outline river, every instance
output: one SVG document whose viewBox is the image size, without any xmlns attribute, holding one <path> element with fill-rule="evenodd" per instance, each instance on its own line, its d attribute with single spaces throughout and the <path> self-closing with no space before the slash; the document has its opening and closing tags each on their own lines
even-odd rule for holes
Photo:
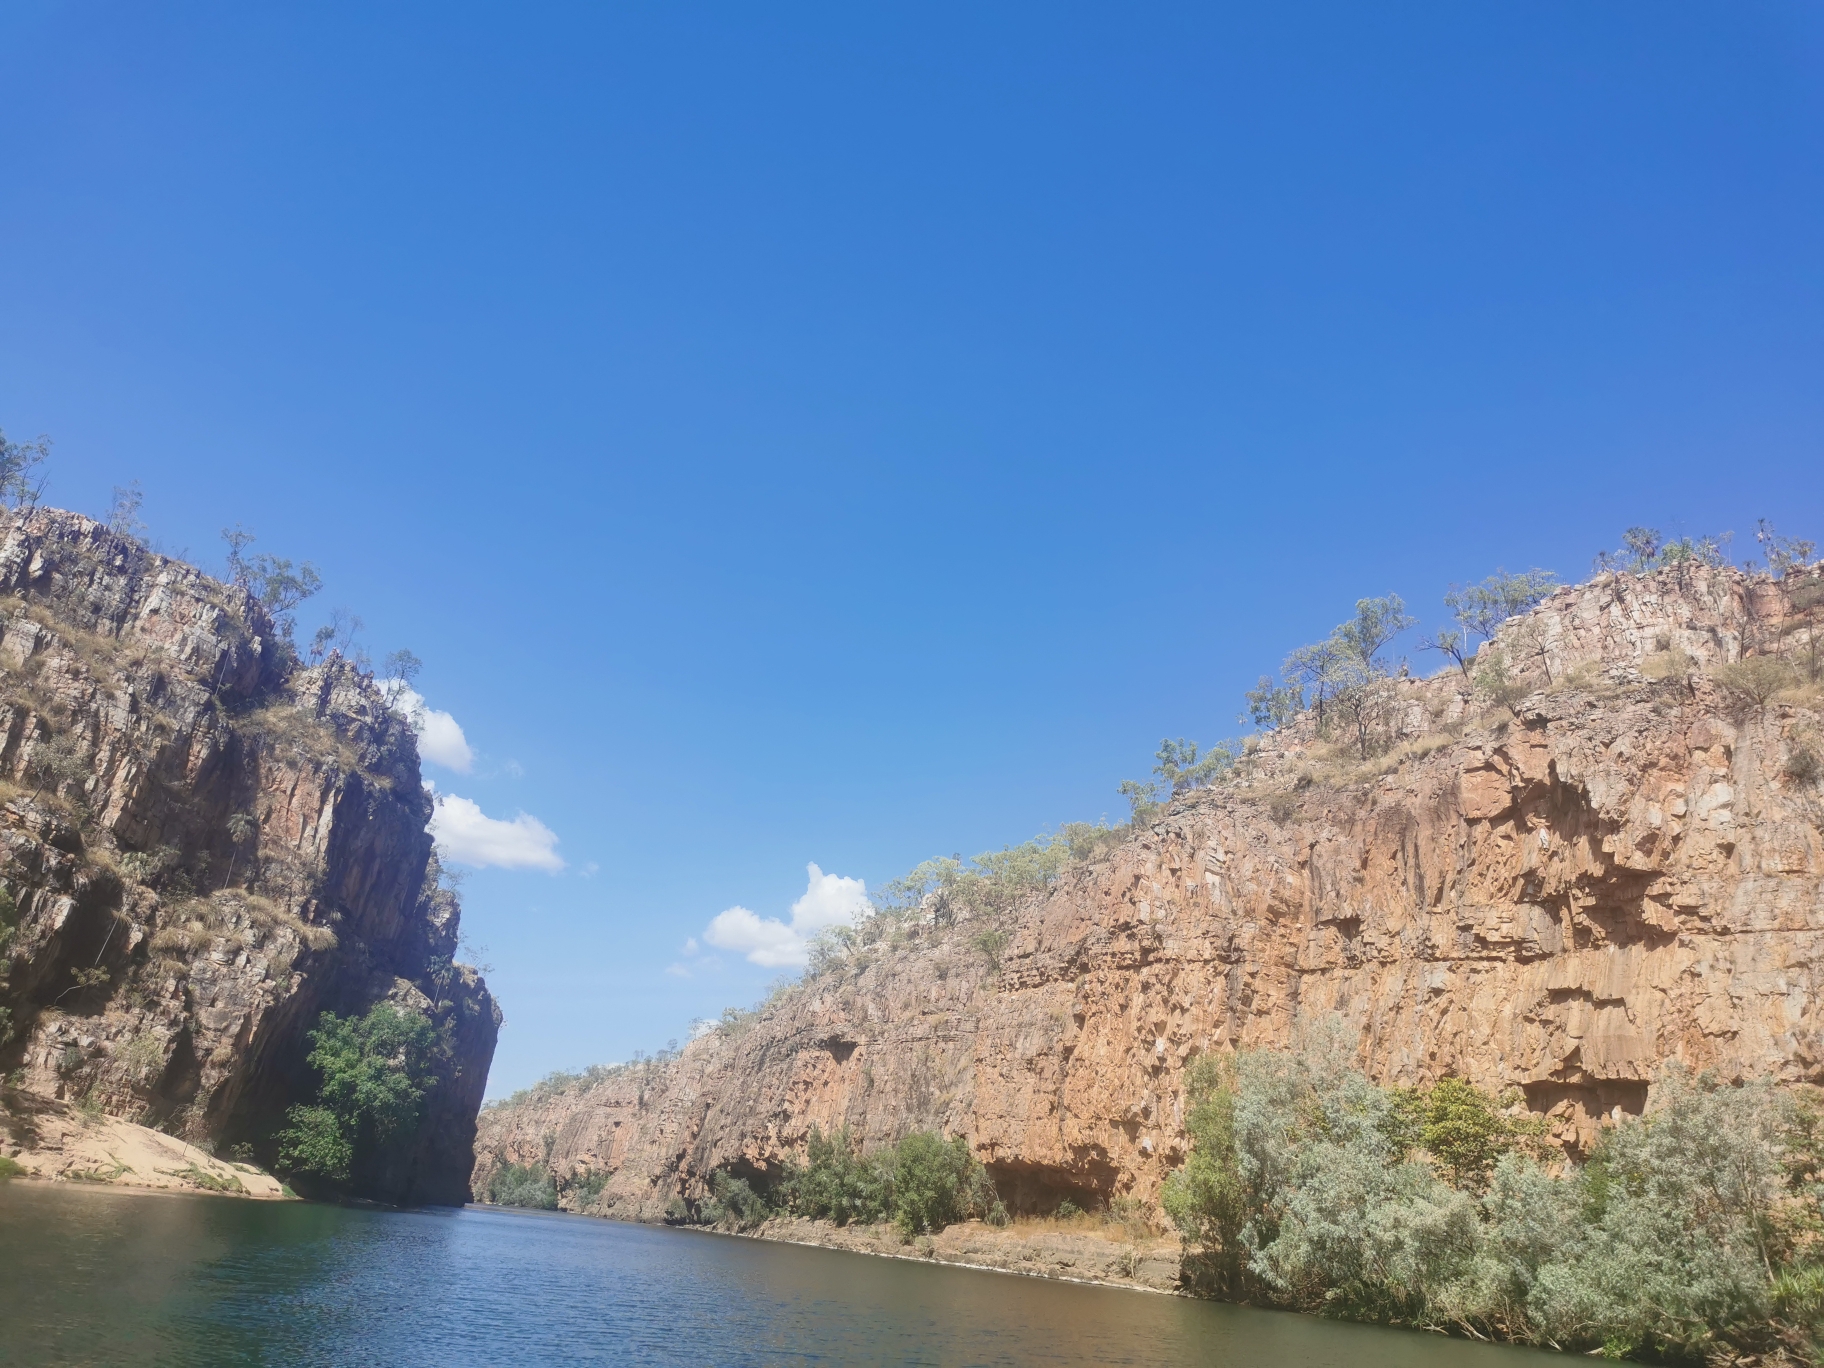
<svg viewBox="0 0 1824 1368">
<path fill-rule="evenodd" d="M 159 1194 L 14 1181 L 0 1183 L 0 1364 L 304 1365 L 763 1364 L 1209 1364 L 1312 1368 L 1542 1368 L 1565 1357 L 1142 1293 L 556 1214 L 480 1209 L 399 1212 Z"/>
</svg>

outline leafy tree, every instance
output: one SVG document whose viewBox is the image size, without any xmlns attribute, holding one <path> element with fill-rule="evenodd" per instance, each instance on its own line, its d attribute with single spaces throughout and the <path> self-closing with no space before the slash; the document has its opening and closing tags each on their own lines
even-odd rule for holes
<svg viewBox="0 0 1824 1368">
<path fill-rule="evenodd" d="M 1478 657 L 1479 665 L 1474 677 L 1474 684 L 1477 692 L 1487 697 L 1492 704 L 1512 710 L 1527 693 L 1525 685 L 1510 674 L 1505 657 L 1498 651 L 1491 650 Z"/>
<path fill-rule="evenodd" d="M 388 654 L 385 660 L 385 678 L 404 686 L 409 687 L 422 670 L 422 661 L 409 649 L 401 648 Z"/>
<path fill-rule="evenodd" d="M 893 1217 L 903 1234 L 910 1235 L 939 1230 L 973 1213 L 986 1214 L 986 1204 L 992 1200 L 992 1187 L 965 1140 L 959 1136 L 947 1142 L 934 1132 L 917 1132 L 905 1137 L 897 1147 L 893 1172 Z"/>
<path fill-rule="evenodd" d="M 422 1016 L 382 1002 L 360 1017 L 340 1018 L 325 1011 L 309 1037 L 313 1047 L 307 1061 L 321 1076 L 316 1104 L 291 1107 L 288 1127 L 277 1134 L 280 1169 L 338 1185 L 346 1183 L 353 1168 L 409 1137 L 421 1117 L 424 1098 L 433 1081 L 438 1039 L 432 1024 Z"/>
<path fill-rule="evenodd" d="M 300 1105 L 292 1106 L 287 1114 L 288 1126 L 277 1133 L 279 1170 L 290 1175 L 312 1177 L 334 1186 L 347 1184 L 354 1151 L 349 1129 L 335 1111 L 324 1105 Z"/>
<path fill-rule="evenodd" d="M 1452 586 L 1443 599 L 1457 626 L 1440 631 L 1421 643 L 1422 649 L 1438 650 L 1451 658 L 1466 677 L 1470 674 L 1467 661 L 1476 654 L 1475 639 L 1490 641 L 1501 624 L 1535 606 L 1558 586 L 1556 574 L 1538 569 L 1512 575 L 1500 569 L 1478 585 Z"/>
<path fill-rule="evenodd" d="M 755 1190 L 749 1181 L 718 1169 L 710 1178 L 710 1198 L 701 1214 L 706 1223 L 738 1231 L 750 1230 L 759 1226 L 773 1214 L 772 1208 L 763 1196 Z"/>
<path fill-rule="evenodd" d="M 1296 683 L 1276 684 L 1270 675 L 1262 675 L 1254 689 L 1248 691 L 1245 696 L 1248 707 L 1247 719 L 1265 730 L 1277 730 L 1293 721 L 1304 708 L 1303 689 Z"/>
<path fill-rule="evenodd" d="M 1357 601 L 1355 618 L 1336 627 L 1333 637 L 1347 656 L 1371 673 L 1386 674 L 1389 668 L 1380 658 L 1380 651 L 1397 636 L 1417 624 L 1417 619 L 1406 613 L 1401 596 L 1391 594 L 1380 598 L 1365 598 Z"/>
<path fill-rule="evenodd" d="M 1743 705 L 1762 712 L 1774 695 L 1799 683 L 1799 672 L 1787 661 L 1777 656 L 1754 656 L 1718 666 L 1711 672 L 1712 679 Z"/>
<path fill-rule="evenodd" d="M 1283 661 L 1280 685 L 1264 676 L 1247 695 L 1251 718 L 1259 725 L 1282 726 L 1307 705 L 1314 711 L 1319 734 L 1328 734 L 1339 709 L 1365 759 L 1381 741 L 1391 702 L 1382 682 L 1392 672 L 1381 651 L 1396 637 L 1416 624 L 1399 595 L 1358 599 L 1354 617 L 1338 625 L 1325 640 L 1296 649 Z"/>
<path fill-rule="evenodd" d="M 1514 1117 L 1502 1111 L 1503 1102 L 1462 1080 L 1447 1077 L 1431 1087 L 1399 1090 L 1395 1094 L 1396 1136 L 1405 1148 L 1416 1147 L 1426 1152 L 1439 1172 L 1454 1188 L 1479 1194 L 1487 1190 L 1496 1162 L 1506 1153 L 1536 1151 L 1548 1128 L 1544 1117 Z M 1510 1106 L 1519 1099 L 1504 1100 Z"/>
<path fill-rule="evenodd" d="M 42 434 L 34 441 L 18 443 L 8 440 L 0 429 L 0 504 L 15 510 L 35 505 L 44 485 L 38 471 L 50 455 L 51 439 Z"/>
<path fill-rule="evenodd" d="M 365 624 L 361 618 L 342 606 L 331 609 L 328 619 L 313 635 L 309 650 L 309 658 L 313 664 L 319 661 L 332 649 L 353 660 L 357 654 L 355 643 Z"/>
<path fill-rule="evenodd" d="M 228 547 L 227 564 L 231 582 L 254 596 L 265 608 L 284 637 L 289 641 L 294 627 L 294 610 L 304 601 L 319 592 L 322 581 L 314 565 L 307 561 L 295 566 L 290 559 L 264 554 L 247 557 L 246 550 L 255 540 L 253 535 L 238 525 L 221 533 Z"/>
<path fill-rule="evenodd" d="M 124 486 L 114 486 L 106 524 L 115 534 L 137 542 L 144 542 L 148 529 L 138 516 L 144 499 L 139 481 L 135 480 Z"/>
<path fill-rule="evenodd" d="M 1190 1242 L 1204 1251 L 1202 1274 L 1210 1292 L 1235 1297 L 1243 1292 L 1247 1251 L 1241 1236 L 1252 1212 L 1250 1190 L 1242 1172 L 1235 1131 L 1235 1098 L 1230 1077 L 1212 1056 L 1202 1056 L 1186 1070 L 1185 1083 L 1189 1106 L 1184 1125 L 1192 1149 L 1183 1166 L 1168 1177 L 1161 1197 L 1165 1212 Z"/>
<path fill-rule="evenodd" d="M 531 1209 L 554 1210 L 559 1206 L 556 1181 L 548 1170 L 538 1165 L 517 1165 L 506 1163 L 496 1168 L 489 1178 L 484 1196 L 487 1201 L 496 1205 Z"/>
<path fill-rule="evenodd" d="M 1810 565 L 1816 555 L 1817 544 L 1814 540 L 1785 537 L 1778 534 L 1772 522 L 1764 518 L 1757 521 L 1755 537 L 1767 559 L 1770 570 L 1777 576 L 1785 577 Z"/>
<path fill-rule="evenodd" d="M 1594 562 L 1597 571 L 1623 571 L 1631 573 L 1644 573 L 1685 562 L 1719 567 L 1726 562 L 1725 547 L 1732 537 L 1731 533 L 1695 538 L 1686 536 L 1667 543 L 1659 529 L 1637 526 L 1624 531 L 1621 550 L 1599 552 Z"/>
<path fill-rule="evenodd" d="M 1144 825 L 1171 799 L 1221 780 L 1232 771 L 1236 761 L 1236 747 L 1224 742 L 1203 753 L 1197 743 L 1180 738 L 1175 741 L 1163 738 L 1156 753 L 1152 782 L 1125 780 L 1119 787 L 1119 792 L 1130 801 L 1133 822 Z"/>
</svg>

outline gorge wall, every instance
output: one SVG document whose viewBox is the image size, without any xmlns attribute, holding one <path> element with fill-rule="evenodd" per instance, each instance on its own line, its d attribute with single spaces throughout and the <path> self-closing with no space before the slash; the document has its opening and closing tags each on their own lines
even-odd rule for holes
<svg viewBox="0 0 1824 1368">
<path fill-rule="evenodd" d="M 925 917 L 663 1059 L 551 1082 L 481 1114 L 475 1191 L 504 1163 L 547 1167 L 566 1207 L 653 1220 L 699 1197 L 715 1168 L 759 1176 L 801 1150 L 809 1129 L 847 1126 L 871 1148 L 921 1128 L 966 1136 L 1016 1210 L 1134 1195 L 1151 1202 L 1184 1153 L 1184 1065 L 1197 1052 L 1291 1044 L 1301 1014 L 1338 1013 L 1355 1031 L 1359 1064 L 1377 1081 L 1416 1084 L 1454 1074 L 1498 1093 L 1516 1089 L 1570 1149 L 1587 1145 L 1605 1115 L 1641 1112 L 1663 1063 L 1824 1083 L 1824 797 L 1818 776 L 1824 741 L 1816 687 L 1757 702 L 1712 674 L 1744 658 L 1811 651 L 1824 584 L 1817 569 L 1784 582 L 1690 563 L 1649 575 L 1604 574 L 1503 625 L 1495 642 L 1517 683 L 1513 707 L 1488 707 L 1461 673 L 1388 682 L 1395 748 L 1366 762 L 1320 740 L 1310 715 L 1260 743 L 1231 782 L 1183 796 L 1100 861 L 1074 866 L 999 929 L 1006 943 Z"/>
<path fill-rule="evenodd" d="M 306 1034 L 324 1010 L 351 1015 L 386 1000 L 432 1019 L 442 1046 L 415 1140 L 355 1179 L 360 1194 L 398 1203 L 466 1201 L 475 1122 L 501 1017 L 480 976 L 454 961 L 460 906 L 438 883 L 414 736 L 367 673 L 338 655 L 305 669 L 254 596 L 74 514 L 42 509 L 7 519 L 0 556 L 0 936 L 0 1073 L 27 1092 L 78 1100 L 209 1145 L 249 1145 L 263 1159 L 288 1107 L 312 1094 Z"/>
</svg>

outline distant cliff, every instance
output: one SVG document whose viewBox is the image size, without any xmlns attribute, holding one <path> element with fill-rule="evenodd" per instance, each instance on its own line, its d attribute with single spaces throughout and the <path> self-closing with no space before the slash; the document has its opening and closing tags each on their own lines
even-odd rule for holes
<svg viewBox="0 0 1824 1368">
<path fill-rule="evenodd" d="M 357 1014 L 384 1000 L 429 1018 L 438 1031 L 435 1072 L 416 1137 L 352 1180 L 358 1194 L 399 1203 L 466 1201 L 475 1121 L 501 1016 L 479 975 L 454 961 L 460 907 L 438 884 L 414 737 L 365 672 L 338 656 L 302 667 L 255 597 L 77 515 L 41 508 L 0 523 L 0 998 L 0 1071 L 25 1090 L 75 1100 L 224 1149 L 245 1144 L 269 1163 L 273 1131 L 314 1086 L 305 1035 L 324 1011 Z"/>
<path fill-rule="evenodd" d="M 481 1115 L 476 1192 L 506 1163 L 548 1169 L 565 1207 L 654 1220 L 690 1209 L 717 1168 L 760 1178 L 802 1149 L 809 1129 L 847 1126 L 871 1148 L 926 1127 L 967 1138 L 1016 1212 L 1157 1196 L 1166 1173 L 1184 1160 L 1185 1062 L 1200 1051 L 1287 1044 L 1298 1013 L 1338 1013 L 1355 1030 L 1359 1064 L 1379 1081 L 1417 1084 L 1453 1074 L 1498 1093 L 1516 1089 L 1571 1151 L 1587 1145 L 1603 1116 L 1642 1111 L 1658 1069 L 1671 1058 L 1732 1075 L 1824 1083 L 1824 720 L 1814 670 L 1824 586 L 1818 567 L 1780 580 L 1690 562 L 1647 575 L 1605 573 L 1507 622 L 1481 660 L 1503 659 L 1506 680 L 1461 672 L 1385 682 L 1390 745 L 1369 757 L 1319 736 L 1310 713 L 1258 742 L 1230 781 L 1180 797 L 1104 857 L 1074 866 L 992 929 L 932 911 L 663 1060 L 552 1082 Z"/>
</svg>

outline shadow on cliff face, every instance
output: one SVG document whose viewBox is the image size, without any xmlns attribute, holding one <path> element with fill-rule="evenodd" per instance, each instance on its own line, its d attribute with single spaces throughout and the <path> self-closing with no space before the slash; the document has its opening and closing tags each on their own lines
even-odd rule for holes
<svg viewBox="0 0 1824 1368">
<path fill-rule="evenodd" d="M 224 584 L 79 515 L 36 508 L 0 530 L 0 929 L 0 1071 L 16 1073 L 26 1089 L 153 1122 L 197 1143 L 269 1148 L 276 1124 L 315 1087 L 303 1037 L 324 1009 L 352 1014 L 389 999 L 428 1018 L 449 1041 L 423 1121 L 399 1162 L 364 1176 L 361 1195 L 406 1203 L 465 1201 L 474 1125 L 501 1016 L 479 975 L 453 964 L 460 908 L 438 884 L 414 734 L 364 667 L 335 653 L 307 667 L 292 647 L 283 613 L 253 593 L 254 577 Z"/>
<path fill-rule="evenodd" d="M 1104 1210 L 1113 1199 L 1121 1175 L 1116 1167 L 1105 1160 L 1091 1163 L 1086 1169 L 1063 1170 L 1055 1166 L 1016 1160 L 985 1164 L 996 1190 L 1009 1212 L 1015 1215 L 1053 1215 L 1066 1201 L 1084 1213 Z"/>
</svg>

